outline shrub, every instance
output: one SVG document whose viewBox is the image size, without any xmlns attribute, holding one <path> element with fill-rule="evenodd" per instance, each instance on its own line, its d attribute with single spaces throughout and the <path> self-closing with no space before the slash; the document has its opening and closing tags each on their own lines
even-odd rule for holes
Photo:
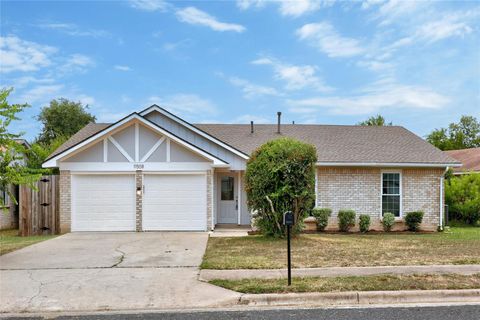
<svg viewBox="0 0 480 320">
<path fill-rule="evenodd" d="M 363 214 L 359 216 L 359 227 L 361 232 L 364 233 L 368 232 L 369 231 L 370 223 L 370 216 L 365 214 Z"/>
<path fill-rule="evenodd" d="M 247 195 L 247 203 L 250 210 L 257 211 L 256 226 L 265 236 L 284 237 L 286 228 L 282 224 L 284 211 L 290 211 L 294 213 L 296 223 L 292 230 L 294 234 L 300 232 L 303 227 L 303 220 L 314 205 L 315 193 L 314 187 L 315 183 L 314 167 L 316 160 L 316 150 L 314 146 L 289 138 L 280 138 L 266 143 L 253 152 L 247 163 L 245 179 L 245 187 Z"/>
<path fill-rule="evenodd" d="M 413 212 L 408 212 L 405 217 L 405 222 L 408 228 L 408 230 L 413 231 L 417 231 L 419 228 L 419 226 L 422 222 L 424 214 L 422 211 L 415 211 Z"/>
<path fill-rule="evenodd" d="M 445 201 L 449 208 L 449 212 L 452 213 L 455 218 L 460 219 L 469 224 L 476 224 L 480 219 L 480 174 L 465 174 L 458 177 L 453 177 L 445 181 Z"/>
<path fill-rule="evenodd" d="M 387 212 L 383 215 L 382 223 L 384 231 L 387 232 L 391 231 L 392 228 L 395 223 L 395 217 L 393 213 Z"/>
<path fill-rule="evenodd" d="M 340 210 L 338 214 L 338 223 L 340 231 L 344 232 L 348 232 L 351 227 L 355 226 L 355 211 L 353 210 Z"/>
<path fill-rule="evenodd" d="M 312 215 L 316 218 L 317 222 L 317 229 L 320 231 L 324 231 L 326 227 L 328 224 L 328 220 L 331 215 L 332 211 L 331 209 L 327 208 L 314 208 L 312 211 Z"/>
</svg>

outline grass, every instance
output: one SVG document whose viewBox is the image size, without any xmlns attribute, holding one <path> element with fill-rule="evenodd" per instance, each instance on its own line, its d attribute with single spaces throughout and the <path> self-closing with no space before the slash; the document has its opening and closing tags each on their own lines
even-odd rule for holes
<svg viewBox="0 0 480 320">
<path fill-rule="evenodd" d="M 48 235 L 36 236 L 22 237 L 18 236 L 18 230 L 14 229 L 9 229 L 7 230 L 0 230 L 0 255 L 2 255 L 22 248 L 45 240 L 52 239 L 58 235 Z"/>
<path fill-rule="evenodd" d="M 466 275 L 447 274 L 443 275 L 425 274 L 427 275 L 386 275 L 364 276 L 335 277 L 329 278 L 315 277 L 293 278 L 291 287 L 286 286 L 286 279 L 255 279 L 233 280 L 226 280 L 216 279 L 209 283 L 239 292 L 256 294 L 265 293 L 311 292 L 330 292 L 353 291 L 387 291 L 410 290 L 430 290 L 453 289 L 476 289 L 480 288 L 480 274 Z"/>
<path fill-rule="evenodd" d="M 320 267 L 377 266 L 449 264 L 480 264 L 480 228 L 470 227 L 453 227 L 448 231 L 441 233 L 420 234 L 408 233 L 354 234 L 302 234 L 292 240 L 292 267 L 297 268 Z M 210 238 L 201 268 L 207 269 L 273 269 L 286 267 L 286 239 L 271 239 L 260 236 L 249 236 L 237 238 Z"/>
</svg>

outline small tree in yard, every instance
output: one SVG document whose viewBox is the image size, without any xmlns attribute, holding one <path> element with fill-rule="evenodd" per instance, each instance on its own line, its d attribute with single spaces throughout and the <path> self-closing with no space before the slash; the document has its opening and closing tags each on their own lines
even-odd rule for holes
<svg viewBox="0 0 480 320">
<path fill-rule="evenodd" d="M 9 131 L 9 126 L 11 122 L 18 119 L 16 115 L 29 106 L 27 104 L 9 104 L 7 99 L 12 89 L 0 89 L 0 191 L 7 192 L 14 204 L 18 204 L 17 200 L 9 187 L 11 185 L 28 185 L 33 187 L 34 182 L 38 180 L 41 176 L 41 172 L 35 172 L 22 165 L 26 151 L 24 146 L 14 140 L 21 137 L 20 133 L 15 134 Z M 0 197 L 0 206 L 4 206 L 4 199 Z"/>
<path fill-rule="evenodd" d="M 445 202 L 449 207 L 449 211 L 453 213 L 456 218 L 460 219 L 469 224 L 476 224 L 480 219 L 480 174 L 476 173 L 467 174 L 457 177 L 453 177 L 445 182 Z"/>
<path fill-rule="evenodd" d="M 248 205 L 250 209 L 258 212 L 254 223 L 265 236 L 284 237 L 286 228 L 282 225 L 283 213 L 287 211 L 293 211 L 296 223 L 292 230 L 294 234 L 302 230 L 303 226 L 303 220 L 314 205 L 315 193 L 314 187 L 315 183 L 314 165 L 317 159 L 315 146 L 289 138 L 281 138 L 266 143 L 253 152 L 247 164 L 245 185 Z"/>
</svg>

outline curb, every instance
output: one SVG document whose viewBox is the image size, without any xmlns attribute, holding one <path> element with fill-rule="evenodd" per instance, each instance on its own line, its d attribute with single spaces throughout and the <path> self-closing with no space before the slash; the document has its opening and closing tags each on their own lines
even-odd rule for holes
<svg viewBox="0 0 480 320">
<path fill-rule="evenodd" d="M 309 293 L 268 294 L 245 294 L 240 297 L 238 304 L 252 306 L 277 306 L 320 305 L 358 305 L 381 304 L 414 303 L 430 303 L 453 302 L 475 302 L 480 303 L 480 289 L 467 289 L 465 290 L 419 290 L 397 291 L 371 291 L 349 292 Z"/>
</svg>

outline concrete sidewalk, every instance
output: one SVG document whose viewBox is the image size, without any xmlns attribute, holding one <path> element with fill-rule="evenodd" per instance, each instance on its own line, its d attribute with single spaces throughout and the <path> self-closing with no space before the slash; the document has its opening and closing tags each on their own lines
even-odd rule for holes
<svg viewBox="0 0 480 320">
<path fill-rule="evenodd" d="M 297 277 L 325 277 L 348 276 L 362 276 L 384 274 L 445 274 L 450 273 L 468 275 L 480 273 L 480 265 L 430 265 L 426 266 L 387 266 L 365 267 L 338 267 L 316 268 L 304 268 L 292 269 L 292 276 Z M 271 279 L 287 277 L 287 269 L 251 269 L 229 270 L 217 270 L 203 269 L 200 273 L 200 280 L 207 281 L 215 279 L 220 279 L 235 280 L 252 278 Z"/>
</svg>

